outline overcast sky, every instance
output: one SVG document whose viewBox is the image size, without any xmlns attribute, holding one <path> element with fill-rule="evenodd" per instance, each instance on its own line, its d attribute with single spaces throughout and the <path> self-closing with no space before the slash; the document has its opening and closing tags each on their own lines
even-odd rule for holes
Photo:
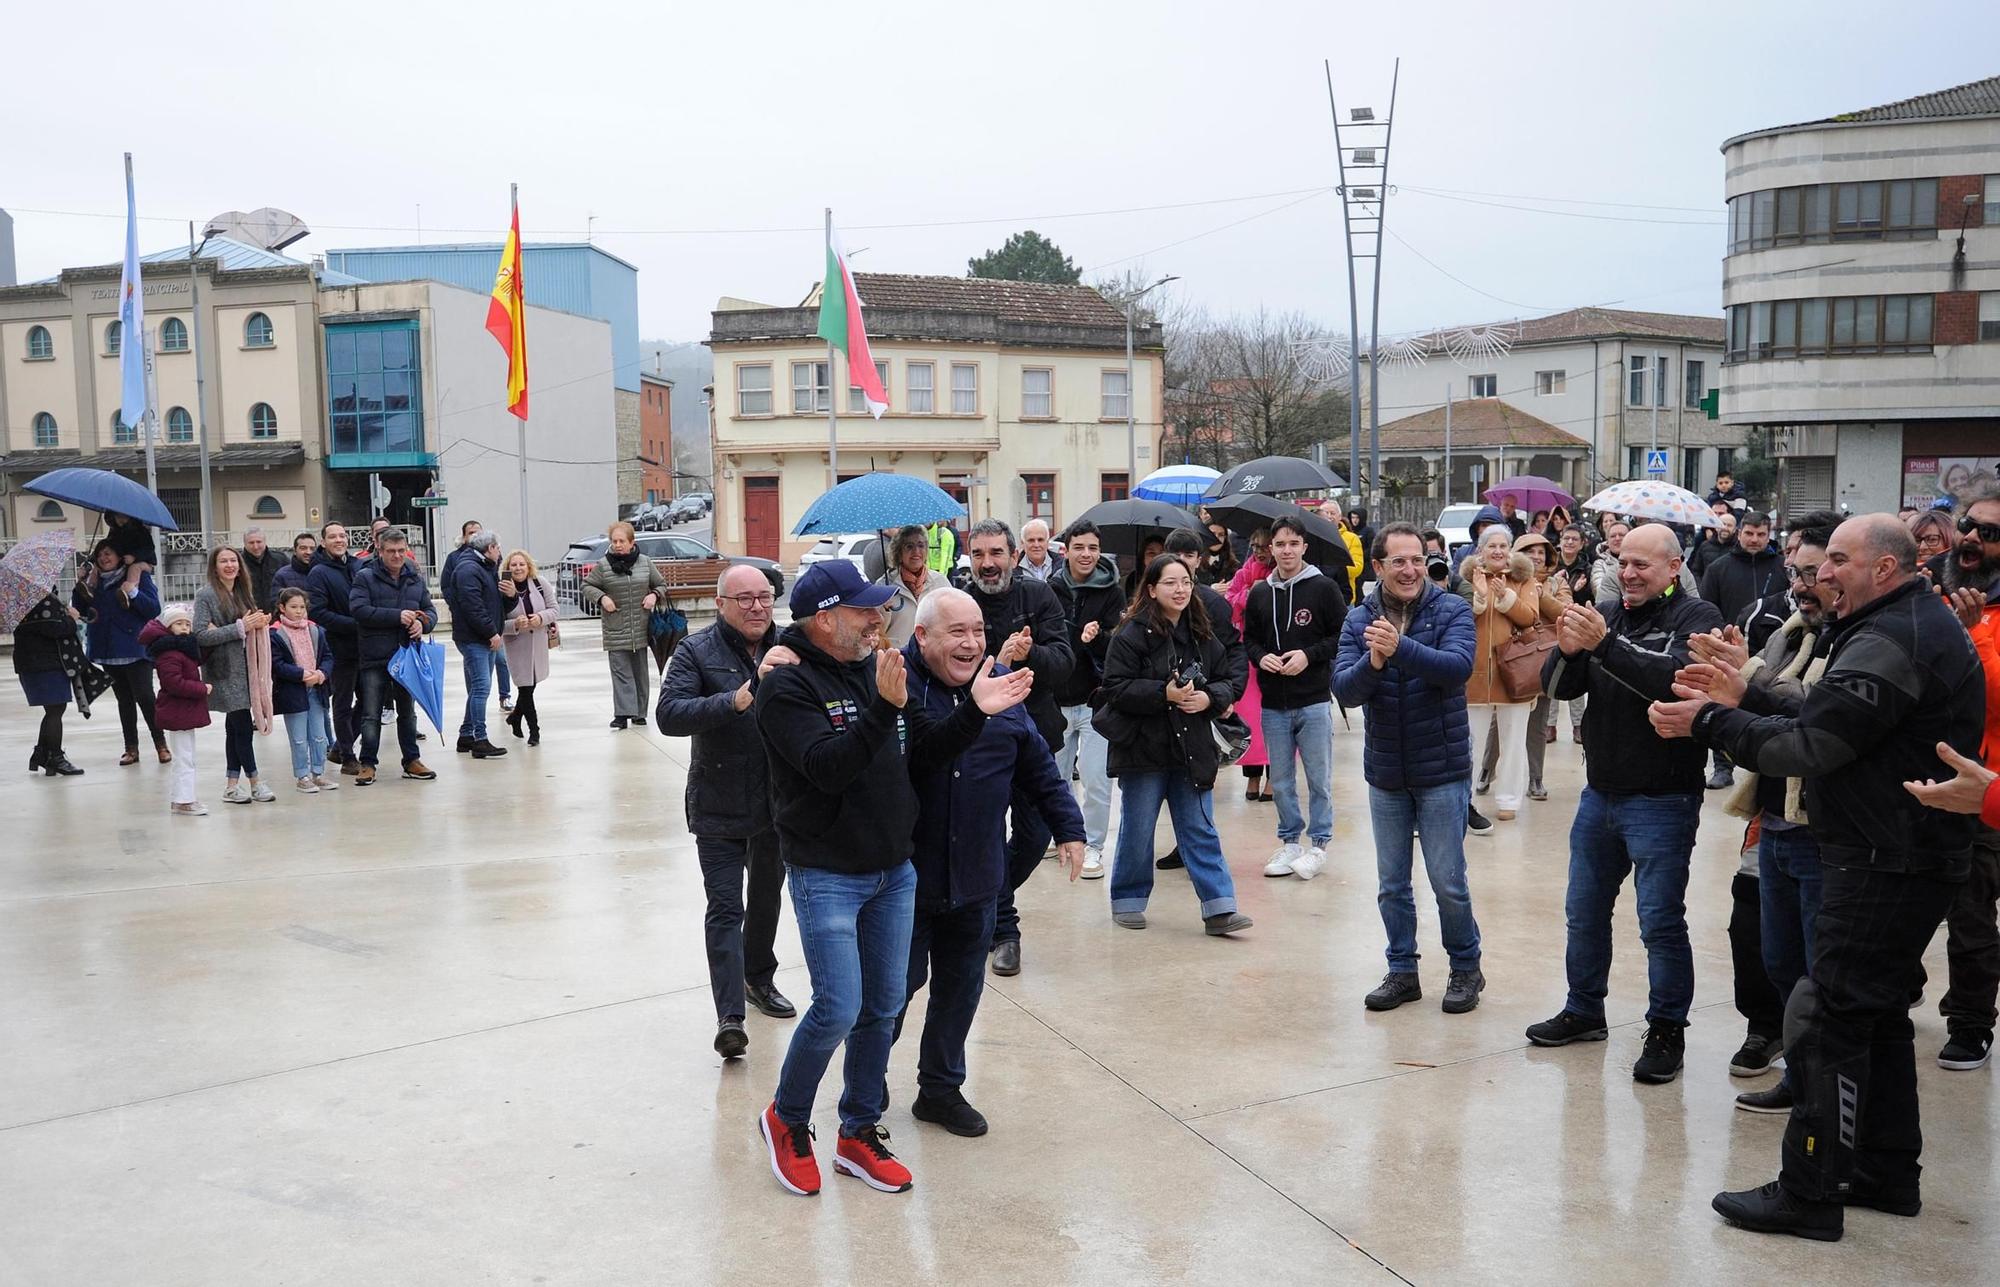
<svg viewBox="0 0 2000 1287">
<path fill-rule="evenodd" d="M 648 338 L 700 339 L 720 294 L 793 304 L 821 271 L 821 208 L 831 205 L 859 270 L 963 274 L 966 260 L 1027 225 L 1046 233 L 1091 275 L 1141 265 L 1208 310 L 1304 310 L 1343 330 L 1347 304 L 1338 201 L 1314 190 L 1337 182 L 1321 58 L 1330 58 L 1340 103 L 1386 110 L 1392 60 L 1403 59 L 1393 149 L 1382 311 L 1384 333 L 1603 303 L 1661 311 L 1718 311 L 1722 140 L 1736 133 L 1874 105 L 2000 73 L 2000 6 L 1988 1 L 1679 4 L 1663 10 L 1596 4 L 1371 6 L 1307 2 L 911 4 L 669 3 L 273 5 L 245 14 L 116 3 L 19 6 L 5 21 L 9 57 L 0 84 L 0 205 L 13 211 L 22 279 L 120 256 L 123 150 L 135 153 L 141 214 L 183 220 L 271 204 L 297 213 L 316 233 L 288 253 L 418 241 L 429 241 L 498 239 L 516 180 L 529 240 L 578 238 L 594 215 L 597 242 L 639 267 L 641 332 Z M 185 227 L 142 222 L 142 250 L 173 244 Z"/>
</svg>

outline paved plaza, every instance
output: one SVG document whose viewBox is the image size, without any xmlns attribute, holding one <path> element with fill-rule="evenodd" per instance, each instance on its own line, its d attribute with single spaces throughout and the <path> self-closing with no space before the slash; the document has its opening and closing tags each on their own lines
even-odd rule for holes
<svg viewBox="0 0 2000 1287">
<path fill-rule="evenodd" d="M 1927 1167 L 1919 1219 L 1854 1210 L 1838 1245 L 1728 1229 L 1708 1208 L 1712 1193 L 1773 1178 L 1784 1119 L 1734 1111 L 1733 1094 L 1772 1083 L 1726 1075 L 1744 1026 L 1732 1007 L 1726 923 L 1740 827 L 1710 794 L 1688 899 L 1699 986 L 1682 1079 L 1652 1088 L 1628 1075 L 1644 1032 L 1645 972 L 1630 895 L 1620 903 L 1607 1044 L 1530 1050 L 1521 1031 L 1561 1008 L 1566 831 L 1582 781 L 1580 751 L 1565 739 L 1548 754 L 1550 799 L 1467 846 L 1490 988 L 1471 1015 L 1439 1012 L 1446 968 L 1426 887 L 1418 876 L 1425 1001 L 1382 1015 L 1360 1005 L 1385 968 L 1356 725 L 1336 730 L 1336 833 L 1326 874 L 1312 883 L 1261 878 L 1275 818 L 1228 770 L 1215 807 L 1251 931 L 1234 941 L 1205 938 L 1184 876 L 1164 872 L 1143 934 L 1111 925 L 1106 882 L 1063 884 L 1051 863 L 1023 890 L 1024 971 L 990 983 L 971 1041 L 968 1097 L 993 1123 L 987 1138 L 963 1140 L 911 1120 L 915 1042 L 897 1046 L 886 1126 L 917 1180 L 913 1193 L 888 1196 L 830 1173 L 838 1060 L 816 1106 L 826 1192 L 810 1201 L 780 1190 L 755 1132 L 792 1025 L 751 1015 L 749 1057 L 722 1066 L 701 946 L 702 885 L 681 809 L 687 742 L 608 728 L 609 683 L 593 630 L 578 622 L 542 690 L 544 742 L 477 764 L 431 733 L 432 784 L 397 779 L 311 798 L 292 791 L 282 734 L 259 740 L 277 802 L 221 805 L 222 732 L 203 734 L 203 819 L 169 817 L 161 765 L 120 768 L 115 706 L 69 722 L 68 751 L 87 776 L 62 781 L 23 774 L 34 731 L 9 665 L 0 662 L 0 1180 L 0 1282 L 12 1287 L 197 1284 L 872 1284 L 1779 1283 L 1991 1283 L 2000 1257 L 1992 1072 L 1939 1071 L 1942 939 L 1925 961 L 1933 979 L 1916 1023 Z M 803 1007 L 810 991 L 787 909 L 777 983 Z"/>
</svg>

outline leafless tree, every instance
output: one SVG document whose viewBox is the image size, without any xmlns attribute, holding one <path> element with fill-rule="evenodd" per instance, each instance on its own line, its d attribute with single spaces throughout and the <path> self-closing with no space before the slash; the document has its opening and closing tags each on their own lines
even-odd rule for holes
<svg viewBox="0 0 2000 1287">
<path fill-rule="evenodd" d="M 1191 314 L 1168 336 L 1167 371 L 1170 406 L 1169 444 L 1181 448 L 1185 458 L 1217 468 L 1262 455 L 1308 455 L 1315 445 L 1341 433 L 1348 421 L 1347 389 L 1317 378 L 1297 346 L 1326 336 L 1326 330 L 1301 313 L 1275 314 L 1263 309 L 1217 321 Z"/>
</svg>

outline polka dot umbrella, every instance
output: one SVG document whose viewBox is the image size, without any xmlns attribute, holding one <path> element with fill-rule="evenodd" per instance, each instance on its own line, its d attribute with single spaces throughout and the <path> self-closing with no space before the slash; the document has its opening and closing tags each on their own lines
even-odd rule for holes
<svg viewBox="0 0 2000 1287">
<path fill-rule="evenodd" d="M 1719 523 L 1707 504 L 1698 496 L 1683 488 L 1655 480 L 1632 480 L 1613 484 L 1583 502 L 1583 508 L 1605 514 L 1612 514 L 1688 527 L 1707 528 L 1719 527 Z"/>
</svg>

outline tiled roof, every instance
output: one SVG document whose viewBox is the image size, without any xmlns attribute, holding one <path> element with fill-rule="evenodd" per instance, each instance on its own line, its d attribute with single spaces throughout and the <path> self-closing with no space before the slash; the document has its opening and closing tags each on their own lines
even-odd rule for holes
<svg viewBox="0 0 2000 1287">
<path fill-rule="evenodd" d="M 895 274 L 854 273 L 855 283 L 865 308 L 905 311 L 933 311 L 989 314 L 1006 321 L 1079 326 L 1124 327 L 1125 315 L 1091 287 L 1054 285 L 993 279 Z M 817 287 L 804 302 L 808 307 L 818 304 Z"/>
<path fill-rule="evenodd" d="M 1589 442 L 1494 397 L 1453 402 L 1451 410 L 1451 444 L 1454 450 L 1499 447 L 1589 449 Z M 1380 425 L 1380 445 L 1383 452 L 1440 451 L 1444 445 L 1445 410 L 1442 406 Z M 1328 443 L 1329 458 L 1343 458 L 1348 450 L 1346 437 Z"/>
<path fill-rule="evenodd" d="M 1830 117 L 1753 131 L 1724 143 L 1724 149 L 1743 138 L 1826 125 L 1861 124 L 2000 116 L 2000 75 L 1945 89 L 1926 93 L 1883 105 L 1838 114 Z"/>
<path fill-rule="evenodd" d="M 1489 322 L 1461 327 L 1443 327 L 1430 337 L 1426 348 L 1432 353 L 1446 350 L 1445 337 L 1456 333 L 1490 329 L 1516 346 L 1626 337 L 1654 340 L 1672 340 L 1720 345 L 1725 341 L 1725 322 L 1719 317 L 1644 312 L 1596 307 L 1584 307 L 1517 322 Z"/>
</svg>

